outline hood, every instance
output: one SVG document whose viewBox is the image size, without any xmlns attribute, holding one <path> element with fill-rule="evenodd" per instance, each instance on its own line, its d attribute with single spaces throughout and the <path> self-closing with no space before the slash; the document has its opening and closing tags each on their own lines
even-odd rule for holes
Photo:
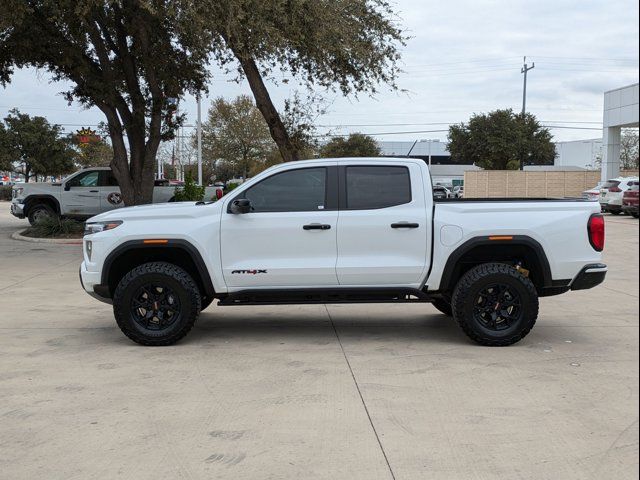
<svg viewBox="0 0 640 480">
<path fill-rule="evenodd" d="M 129 207 L 119 208 L 100 214 L 89 219 L 87 222 L 93 222 L 119 220 L 132 220 L 137 219 L 152 220 L 156 219 L 161 220 L 165 220 L 183 218 L 196 218 L 205 215 L 210 214 L 215 210 L 220 210 L 222 202 L 199 204 L 195 202 L 171 202 L 169 203 L 151 204 Z"/>
<path fill-rule="evenodd" d="M 53 187 L 57 187 L 59 188 L 61 184 L 57 183 L 45 182 L 33 182 L 29 183 L 22 183 L 13 185 L 13 189 L 22 188 L 23 190 L 23 196 L 28 194 L 41 193 L 50 193 Z"/>
</svg>

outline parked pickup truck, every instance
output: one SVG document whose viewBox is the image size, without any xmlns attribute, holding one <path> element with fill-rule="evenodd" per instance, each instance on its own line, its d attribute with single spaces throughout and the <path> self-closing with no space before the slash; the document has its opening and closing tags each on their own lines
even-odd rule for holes
<svg viewBox="0 0 640 480">
<path fill-rule="evenodd" d="M 415 159 L 349 158 L 312 160 L 281 164 L 266 170 L 215 203 L 180 203 L 123 208 L 93 217 L 86 223 L 80 276 L 84 290 L 97 299 L 112 304 L 116 321 L 126 336 L 143 345 L 170 345 L 187 335 L 199 314 L 216 298 L 223 307 L 240 305 L 428 302 L 455 319 L 470 338 L 483 345 L 502 346 L 520 341 L 532 328 L 538 315 L 538 298 L 593 287 L 603 281 L 607 270 L 600 256 L 604 246 L 604 221 L 598 203 L 580 200 L 454 199 L 434 201 L 429 170 L 425 162 Z"/>
<path fill-rule="evenodd" d="M 109 167 L 97 167 L 81 170 L 69 176 L 59 183 L 28 183 L 13 187 L 12 194 L 11 213 L 18 218 L 27 218 L 33 224 L 40 215 L 55 215 L 80 219 L 86 219 L 95 215 L 124 206 L 116 178 Z M 172 202 L 175 191 L 175 186 L 170 186 L 168 181 L 164 183 L 158 182 L 153 193 L 153 203 Z M 223 190 L 218 187 L 205 187 L 205 199 L 209 200 L 219 198 Z"/>
</svg>

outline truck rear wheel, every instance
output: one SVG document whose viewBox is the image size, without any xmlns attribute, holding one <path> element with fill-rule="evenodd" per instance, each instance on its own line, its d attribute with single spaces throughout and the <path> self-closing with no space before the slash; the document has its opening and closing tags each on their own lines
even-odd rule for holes
<svg viewBox="0 0 640 480">
<path fill-rule="evenodd" d="M 150 346 L 164 346 L 174 344 L 185 336 L 193 326 L 201 308 L 201 298 L 198 287 L 187 272 L 173 264 L 162 262 L 151 262 L 139 266 L 127 273 L 118 284 L 113 297 L 114 314 L 118 325 L 124 334 L 132 340 L 140 344 Z"/>
<path fill-rule="evenodd" d="M 488 346 L 506 346 L 518 342 L 528 334 L 536 322 L 539 307 L 537 291 L 531 281 L 509 265 L 498 263 L 488 263 L 474 267 L 463 275 L 455 288 L 452 299 L 452 306 L 454 318 L 469 337 L 477 343 Z"/>
</svg>

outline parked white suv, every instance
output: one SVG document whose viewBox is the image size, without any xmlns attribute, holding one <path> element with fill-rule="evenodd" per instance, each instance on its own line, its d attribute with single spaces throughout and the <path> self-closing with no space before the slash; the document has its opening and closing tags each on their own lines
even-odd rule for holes
<svg viewBox="0 0 640 480">
<path fill-rule="evenodd" d="M 617 215 L 624 212 L 622 208 L 624 192 L 630 189 L 634 184 L 638 182 L 638 177 L 619 177 L 614 179 L 609 180 L 602 185 L 600 192 L 600 203 L 603 211 Z"/>
<path fill-rule="evenodd" d="M 215 203 L 182 203 L 130 207 L 95 216 L 87 222 L 80 276 L 84 289 L 95 298 L 113 304 L 115 319 L 126 336 L 144 345 L 170 345 L 189 332 L 200 312 L 216 298 L 219 305 L 237 306 L 244 305 L 339 303 L 430 303 L 447 315 L 452 315 L 470 338 L 484 345 L 509 345 L 522 339 L 532 328 L 538 315 L 538 298 L 593 287 L 603 281 L 608 267 L 601 263 L 604 244 L 604 221 L 597 203 L 570 199 L 489 199 L 434 199 L 429 168 L 419 159 L 349 158 L 325 159 L 285 163 L 267 169 Z"/>
<path fill-rule="evenodd" d="M 12 192 L 11 213 L 18 218 L 27 218 L 33 225 L 39 216 L 46 215 L 54 215 L 79 219 L 83 220 L 98 214 L 124 206 L 117 181 L 109 167 L 96 167 L 78 171 L 58 183 L 26 183 L 14 186 Z M 153 192 L 153 203 L 172 202 L 176 189 L 166 181 L 157 185 Z M 214 200 L 222 196 L 222 189 L 218 187 L 205 187 L 205 200 Z"/>
</svg>

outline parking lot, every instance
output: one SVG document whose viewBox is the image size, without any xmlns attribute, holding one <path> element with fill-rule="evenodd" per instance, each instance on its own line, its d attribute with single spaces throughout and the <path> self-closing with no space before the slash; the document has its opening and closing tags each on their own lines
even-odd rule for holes
<svg viewBox="0 0 640 480">
<path fill-rule="evenodd" d="M 452 321 L 428 305 L 328 305 L 227 308 L 210 306 L 187 338 L 174 347 L 146 348 L 133 344 L 117 329 L 110 307 L 87 296 L 78 283 L 81 246 L 39 244 L 12 240 L 9 236 L 27 224 L 10 216 L 8 203 L 0 202 L 0 477 L 5 479 L 177 479 L 498 479 L 634 479 L 638 477 L 638 221 L 630 217 L 607 216 L 607 281 L 595 289 L 542 299 L 538 325 L 521 343 L 503 349 L 473 345 Z"/>
</svg>

